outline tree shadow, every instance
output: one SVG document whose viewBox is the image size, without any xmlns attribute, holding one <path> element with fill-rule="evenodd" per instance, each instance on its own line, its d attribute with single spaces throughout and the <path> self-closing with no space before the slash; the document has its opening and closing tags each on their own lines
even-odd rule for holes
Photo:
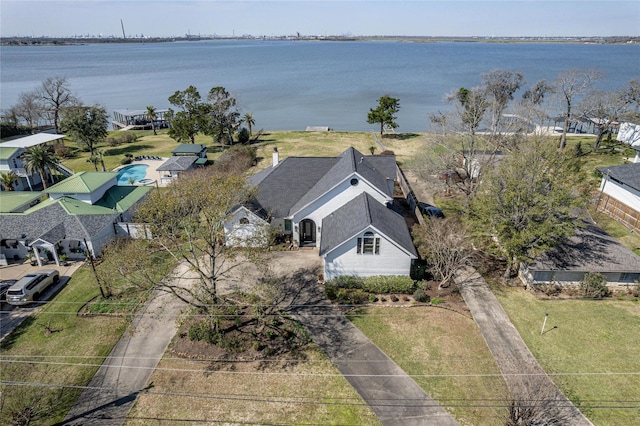
<svg viewBox="0 0 640 426">
<path fill-rule="evenodd" d="M 405 140 L 415 138 L 421 135 L 414 133 L 393 133 L 391 134 L 385 134 L 382 139 L 385 140 L 390 140 L 388 139 L 397 140 Z"/>
<path fill-rule="evenodd" d="M 151 145 L 143 144 L 141 145 L 129 145 L 111 148 L 105 150 L 104 154 L 110 156 L 123 155 L 127 153 L 134 153 L 146 149 L 150 149 L 155 148 Z"/>
</svg>

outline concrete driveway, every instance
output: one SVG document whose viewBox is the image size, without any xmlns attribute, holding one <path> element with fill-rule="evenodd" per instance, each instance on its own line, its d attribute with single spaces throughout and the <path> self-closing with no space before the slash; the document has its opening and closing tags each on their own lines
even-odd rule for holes
<svg viewBox="0 0 640 426">
<path fill-rule="evenodd" d="M 16 306 L 3 302 L 1 307 L 0 316 L 0 342 L 27 318 L 36 311 L 45 303 L 49 301 L 60 291 L 64 288 L 74 272 L 83 265 L 83 261 L 70 262 L 67 266 L 46 265 L 42 267 L 32 266 L 28 263 L 16 264 L 11 264 L 0 269 L 0 279 L 4 280 L 9 279 L 18 279 L 30 272 L 34 272 L 43 269 L 55 269 L 59 271 L 60 277 L 59 284 L 50 286 L 42 295 L 40 301 L 22 306 Z"/>
<path fill-rule="evenodd" d="M 593 425 L 573 404 L 560 390 L 542 368 L 524 342 L 486 282 L 475 269 L 469 267 L 456 275 L 455 282 L 461 285 L 461 293 L 492 354 L 496 361 L 512 397 L 527 404 L 535 404 L 539 401 L 550 401 L 543 409 L 548 412 L 555 411 L 563 421 L 559 424 L 572 425 Z"/>
</svg>

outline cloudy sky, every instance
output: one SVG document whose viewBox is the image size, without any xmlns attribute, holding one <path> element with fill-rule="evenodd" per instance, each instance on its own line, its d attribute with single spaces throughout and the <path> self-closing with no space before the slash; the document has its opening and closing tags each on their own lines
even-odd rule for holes
<svg viewBox="0 0 640 426">
<path fill-rule="evenodd" d="M 435 1 L 419 0 L 407 1 L 343 0 L 323 1 L 301 0 L 288 1 L 156 0 L 81 0 L 69 1 L 47 0 L 0 0 L 0 32 L 2 36 L 63 36 L 84 35 L 121 36 L 121 18 L 128 35 L 160 36 L 207 35 L 289 35 L 298 32 L 302 35 L 355 35 L 466 36 L 579 36 L 640 35 L 640 0 L 585 0 L 575 1 L 553 0 L 507 0 L 501 1 L 463 0 Z"/>
</svg>

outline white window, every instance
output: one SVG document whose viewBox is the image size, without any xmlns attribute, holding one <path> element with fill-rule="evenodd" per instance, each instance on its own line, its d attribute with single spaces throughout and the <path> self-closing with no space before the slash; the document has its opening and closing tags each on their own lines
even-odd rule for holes
<svg viewBox="0 0 640 426">
<path fill-rule="evenodd" d="M 380 238 L 375 236 L 372 232 L 366 232 L 363 236 L 357 239 L 357 254 L 374 254 L 378 255 L 380 251 Z"/>
</svg>

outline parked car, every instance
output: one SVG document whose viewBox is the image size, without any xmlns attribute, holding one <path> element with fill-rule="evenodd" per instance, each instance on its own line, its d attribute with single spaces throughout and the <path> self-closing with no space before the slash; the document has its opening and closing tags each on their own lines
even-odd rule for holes
<svg viewBox="0 0 640 426">
<path fill-rule="evenodd" d="M 435 206 L 422 202 L 418 202 L 417 205 L 420 212 L 424 216 L 431 218 L 433 217 L 438 218 L 444 218 L 445 216 L 441 209 Z"/>
<path fill-rule="evenodd" d="M 59 282 L 59 272 L 56 270 L 49 270 L 46 269 L 25 275 L 16 282 L 8 289 L 6 297 L 9 304 L 14 305 L 24 305 L 37 300 L 48 287 Z"/>
<path fill-rule="evenodd" d="M 4 280 L 0 281 L 0 302 L 2 302 L 6 301 L 6 294 L 8 290 L 11 286 L 17 282 L 17 280 L 13 279 L 11 280 Z"/>
</svg>

